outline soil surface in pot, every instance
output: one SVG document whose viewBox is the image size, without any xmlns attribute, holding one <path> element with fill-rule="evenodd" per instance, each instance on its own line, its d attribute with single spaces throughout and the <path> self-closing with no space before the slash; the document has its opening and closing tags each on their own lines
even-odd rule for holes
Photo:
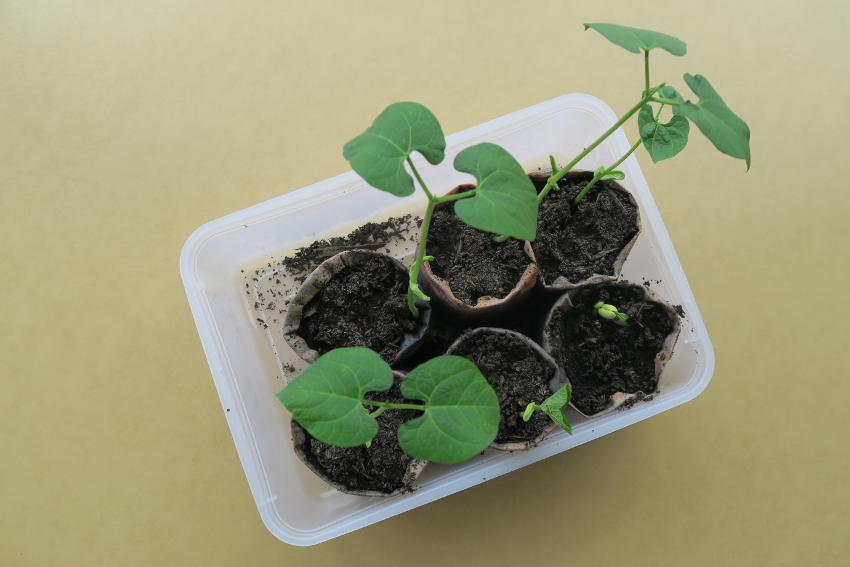
<svg viewBox="0 0 850 567">
<path fill-rule="evenodd" d="M 431 317 L 428 328 L 423 338 L 421 345 L 413 357 L 400 367 L 408 370 L 438 356 L 445 354 L 449 347 L 463 334 L 472 328 L 456 318 L 436 308 L 432 308 Z"/>
<path fill-rule="evenodd" d="M 304 307 L 301 326 L 302 335 L 309 346 L 321 353 L 340 347 L 365 346 L 379 353 L 382 358 L 389 362 L 399 350 L 405 334 L 415 331 L 416 322 L 409 310 L 406 301 L 408 276 L 395 265 L 389 257 L 374 256 L 347 268 L 334 276 L 314 298 Z"/>
<path fill-rule="evenodd" d="M 616 392 L 653 394 L 656 390 L 655 357 L 661 350 L 666 337 L 674 330 L 675 322 L 671 315 L 658 303 L 646 300 L 639 286 L 601 285 L 583 287 L 571 295 L 574 305 L 572 309 L 555 311 L 546 330 L 561 346 L 550 353 L 562 367 L 572 383 L 574 405 L 585 414 L 590 415 L 600 412 L 608 406 L 610 396 Z M 601 318 L 592 307 L 599 300 L 613 305 L 630 316 L 629 326 L 623 326 Z"/>
<path fill-rule="evenodd" d="M 379 430 L 368 449 L 363 445 L 355 447 L 335 447 L 319 441 L 306 433 L 305 451 L 308 461 L 332 480 L 352 490 L 371 491 L 390 493 L 404 487 L 405 476 L 413 459 L 399 447 L 397 439 L 397 429 L 403 423 L 420 416 L 421 412 L 413 410 L 389 410 L 376 418 L 379 424 Z M 395 403 L 411 403 L 402 397 L 396 384 L 388 392 L 367 392 L 366 399 Z"/>
<path fill-rule="evenodd" d="M 476 364 L 496 392 L 499 400 L 501 414 L 498 434 L 494 442 L 504 443 L 530 441 L 538 437 L 551 422 L 547 415 L 537 411 L 527 423 L 523 421 L 521 415 L 530 402 L 540 403 L 551 395 L 549 384 L 554 368 L 526 343 L 513 336 L 487 333 L 483 333 L 467 338 L 454 349 L 453 354 L 467 358 Z"/>
<path fill-rule="evenodd" d="M 545 282 L 549 285 L 562 275 L 572 282 L 578 282 L 594 274 L 614 275 L 614 264 L 619 253 L 637 232 L 637 209 L 625 194 L 609 187 L 602 182 L 598 183 L 577 206 L 572 202 L 593 174 L 559 181 L 560 191 L 550 191 L 540 205 L 538 216 L 537 238 L 533 244 L 535 256 Z M 534 179 L 538 192 L 545 184 L 545 180 Z"/>
<path fill-rule="evenodd" d="M 515 287 L 531 260 L 523 250 L 523 242 L 513 239 L 500 243 L 493 241 L 495 235 L 468 226 L 454 214 L 454 202 L 435 209 L 428 238 L 427 253 L 435 258 L 430 264 L 432 272 L 449 283 L 455 296 L 466 304 L 474 306 L 479 298 L 487 296 L 498 298 L 504 297 Z"/>
</svg>

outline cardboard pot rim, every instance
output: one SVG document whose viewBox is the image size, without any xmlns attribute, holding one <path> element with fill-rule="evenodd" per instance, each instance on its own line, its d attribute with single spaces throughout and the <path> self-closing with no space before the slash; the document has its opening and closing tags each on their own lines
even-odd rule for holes
<svg viewBox="0 0 850 567">
<path fill-rule="evenodd" d="M 564 293 L 553 305 L 547 314 L 543 328 L 543 348 L 554 357 L 553 350 L 548 329 L 553 315 L 557 311 L 563 309 L 568 310 L 573 308 L 572 299 L 572 293 L 581 288 L 599 285 L 616 285 L 640 289 L 643 295 L 643 299 L 657 304 L 670 315 L 673 322 L 673 330 L 666 336 L 661 348 L 654 358 L 656 385 L 656 390 L 652 392 L 615 392 L 610 396 L 608 405 L 598 412 L 590 414 L 582 412 L 574 403 L 574 398 L 570 405 L 583 416 L 588 418 L 600 416 L 616 410 L 632 400 L 637 401 L 657 392 L 663 370 L 672 355 L 674 347 L 680 333 L 682 319 L 678 312 L 665 300 L 661 298 L 646 286 L 613 277 L 596 275 L 578 284 L 570 284 L 564 288 Z"/>
<path fill-rule="evenodd" d="M 422 264 L 419 277 L 420 284 L 428 294 L 432 296 L 432 300 L 436 299 L 443 305 L 454 312 L 471 316 L 488 315 L 507 309 L 529 293 L 535 287 L 539 274 L 539 269 L 534 259 L 532 250 L 529 242 L 523 241 L 523 250 L 530 260 L 527 266 L 511 290 L 504 297 L 481 296 L 473 306 L 456 297 L 452 289 L 450 282 L 434 273 L 428 261 Z M 444 195 L 449 195 L 474 189 L 475 184 L 462 184 L 456 186 Z M 435 209 L 451 205 L 452 201 L 437 204 Z"/>
<path fill-rule="evenodd" d="M 590 282 L 594 277 L 607 277 L 614 278 L 618 277 L 627 258 L 642 231 L 640 208 L 634 196 L 624 187 L 615 181 L 611 180 L 605 180 L 597 183 L 604 185 L 608 188 L 624 194 L 636 209 L 636 222 L 637 230 L 630 240 L 622 247 L 615 258 L 613 265 L 613 274 L 591 274 L 588 278 L 575 282 L 571 282 L 564 276 L 559 276 L 552 283 L 547 282 L 541 269 L 539 276 L 541 282 L 545 289 L 550 290 L 567 289 L 571 286 L 580 285 Z M 594 172 L 586 170 L 571 170 L 562 179 L 567 180 L 580 179 L 584 177 L 593 176 Z M 529 177 L 536 181 L 545 183 L 551 172 L 540 171 L 529 173 Z M 533 243 L 529 245 L 532 259 L 537 262 Z"/>
<path fill-rule="evenodd" d="M 320 352 L 310 347 L 300 333 L 303 309 L 323 288 L 331 279 L 348 267 L 356 264 L 369 257 L 380 257 L 388 259 L 404 274 L 408 274 L 407 268 L 396 258 L 383 253 L 362 249 L 354 249 L 341 252 L 325 260 L 310 273 L 291 300 L 283 324 L 283 337 L 285 341 L 301 359 L 309 363 L 314 362 L 321 356 Z M 389 363 L 393 365 L 402 362 L 415 353 L 425 335 L 430 323 L 431 309 L 428 303 L 417 300 L 416 305 L 419 309 L 419 319 L 414 333 L 406 333 L 397 353 Z"/>
</svg>

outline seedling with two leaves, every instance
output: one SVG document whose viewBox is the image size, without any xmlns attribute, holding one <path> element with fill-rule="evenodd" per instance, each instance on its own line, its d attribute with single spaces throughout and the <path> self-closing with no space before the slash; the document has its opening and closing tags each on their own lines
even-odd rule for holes
<svg viewBox="0 0 850 567">
<path fill-rule="evenodd" d="M 475 364 L 463 357 L 447 355 L 436 357 L 414 368 L 399 385 L 403 397 L 423 403 L 393 403 L 370 399 L 368 392 L 387 391 L 393 386 L 393 374 L 388 364 L 374 351 L 363 347 L 348 347 L 329 351 L 306 369 L 278 394 L 278 398 L 302 427 L 319 441 L 339 447 L 351 447 L 370 443 L 378 431 L 377 417 L 388 410 L 418 410 L 423 414 L 401 425 L 397 433 L 399 446 L 411 457 L 446 464 L 453 464 L 469 459 L 487 448 L 495 439 L 499 429 L 500 411 L 497 395 Z M 527 422 L 535 408 L 543 410 L 565 429 L 571 431 L 562 412 L 570 397 L 569 386 L 565 387 L 539 405 L 529 404 Z"/>
<path fill-rule="evenodd" d="M 402 102 L 389 105 L 365 132 L 345 144 L 343 154 L 357 173 L 373 187 L 401 197 L 411 195 L 415 190 L 413 176 L 428 200 L 421 227 L 418 246 L 409 273 L 408 308 L 417 317 L 416 297 L 426 302 L 431 299 L 418 286 L 418 278 L 422 264 L 434 259 L 426 254 L 427 239 L 434 210 L 439 203 L 455 201 L 455 213 L 466 224 L 477 229 L 533 242 L 536 234 L 538 207 L 535 188 L 521 166 L 503 147 L 490 143 L 479 143 L 458 153 L 454 161 L 455 170 L 474 175 L 478 183 L 473 190 L 438 197 L 428 188 L 410 154 L 418 151 L 430 164 L 437 165 L 444 159 L 446 142 L 441 128 L 435 116 L 420 103 Z"/>
</svg>

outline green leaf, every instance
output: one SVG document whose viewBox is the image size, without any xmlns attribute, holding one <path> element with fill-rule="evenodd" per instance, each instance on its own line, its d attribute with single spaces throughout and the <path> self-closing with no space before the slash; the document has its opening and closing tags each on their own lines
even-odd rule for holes
<svg viewBox="0 0 850 567">
<path fill-rule="evenodd" d="M 278 398 L 291 413 L 296 421 L 318 440 L 340 447 L 351 447 L 366 443 L 374 437 L 378 429 L 377 421 L 365 411 L 362 401 L 367 391 L 387 391 L 393 384 L 392 372 L 388 364 L 374 351 L 363 347 L 350 347 L 331 350 L 308 367 L 284 389 L 278 393 Z"/>
<path fill-rule="evenodd" d="M 655 48 L 661 48 L 676 56 L 682 56 L 686 54 L 687 48 L 684 42 L 672 36 L 659 32 L 605 23 L 584 23 L 585 30 L 594 29 L 610 41 L 634 53 L 639 53 L 641 49 L 648 51 Z"/>
<path fill-rule="evenodd" d="M 685 117 L 675 114 L 667 124 L 655 120 L 652 107 L 646 104 L 641 110 L 638 117 L 639 132 L 644 146 L 654 162 L 658 162 L 672 157 L 679 153 L 687 144 L 690 126 L 688 121 Z"/>
<path fill-rule="evenodd" d="M 657 92 L 658 96 L 665 99 L 669 99 L 680 103 L 684 103 L 685 101 L 675 88 L 669 85 L 665 85 Z"/>
<path fill-rule="evenodd" d="M 604 166 L 600 166 L 595 172 L 594 176 L 599 180 L 623 180 L 625 177 L 625 173 L 619 170 L 614 170 L 608 171 Z"/>
<path fill-rule="evenodd" d="M 404 451 L 415 458 L 446 464 L 453 464 L 469 459 L 484 450 L 495 438 L 498 432 L 500 413 L 497 395 L 473 362 L 458 356 L 445 355 L 430 360 L 415 368 L 401 384 L 401 392 L 407 398 L 425 401 L 425 414 L 401 425 L 398 431 L 399 444 Z"/>
<path fill-rule="evenodd" d="M 672 107 L 675 115 L 683 116 L 695 123 L 700 130 L 713 144 L 721 152 L 736 158 L 744 159 L 749 170 L 751 162 L 749 143 L 750 133 L 749 127 L 742 119 L 732 112 L 706 78 L 700 75 L 685 74 L 684 79 L 693 92 L 699 97 L 699 102 L 695 104 L 689 101 L 679 106 Z"/>
<path fill-rule="evenodd" d="M 537 404 L 533 402 L 529 403 L 522 415 L 523 420 L 528 422 L 536 409 L 544 412 L 558 425 L 569 433 L 572 433 L 571 426 L 567 421 L 564 412 L 564 408 L 569 404 L 571 397 L 571 390 L 569 384 L 565 385 L 549 397 L 541 404 Z"/>
<path fill-rule="evenodd" d="M 418 103 L 408 102 L 400 102 L 389 105 L 365 132 L 345 144 L 343 154 L 354 170 L 368 183 L 374 187 L 391 193 L 397 196 L 407 196 L 414 192 L 413 180 L 404 167 L 405 161 L 413 151 L 418 151 L 432 164 L 438 164 L 444 159 L 445 139 L 437 118 L 426 108 Z"/>
<path fill-rule="evenodd" d="M 470 226 L 486 231 L 510 236 L 522 240 L 535 240 L 537 224 L 537 194 L 532 182 L 518 162 L 503 147 L 490 143 L 482 143 L 463 150 L 457 155 L 454 162 L 455 169 L 474 175 L 477 181 L 476 192 L 473 197 L 462 199 L 455 202 L 455 211 L 458 217 Z"/>
</svg>

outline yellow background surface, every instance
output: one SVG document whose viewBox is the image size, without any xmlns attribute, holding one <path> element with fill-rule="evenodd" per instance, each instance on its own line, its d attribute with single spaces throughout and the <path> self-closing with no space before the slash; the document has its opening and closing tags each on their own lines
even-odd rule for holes
<svg viewBox="0 0 850 567">
<path fill-rule="evenodd" d="M 850 106 L 850 10 L 844 2 L 404 2 L 175 1 L 1 2 L 0 7 L 0 330 L 2 464 L 0 470 L 0 564 L 8 565 L 534 565 L 846 565 L 850 554 L 850 411 L 850 350 L 847 346 L 850 199 L 846 171 Z M 682 72 L 704 73 L 752 129 L 753 170 L 715 151 L 694 128 L 689 147 L 674 160 L 653 165 L 642 149 L 638 157 L 676 247 L 718 352 L 714 381 L 698 399 L 609 436 L 440 501 L 313 548 L 294 548 L 274 539 L 261 523 L 236 454 L 179 279 L 177 258 L 186 236 L 206 221 L 347 170 L 340 148 L 391 101 L 416 99 L 433 109 L 447 134 L 570 91 L 590 92 L 622 112 L 633 104 L 642 83 L 641 59 L 582 29 L 582 21 L 607 21 L 665 31 L 688 41 L 688 56 L 654 55 L 653 76 L 683 87 Z"/>
</svg>

